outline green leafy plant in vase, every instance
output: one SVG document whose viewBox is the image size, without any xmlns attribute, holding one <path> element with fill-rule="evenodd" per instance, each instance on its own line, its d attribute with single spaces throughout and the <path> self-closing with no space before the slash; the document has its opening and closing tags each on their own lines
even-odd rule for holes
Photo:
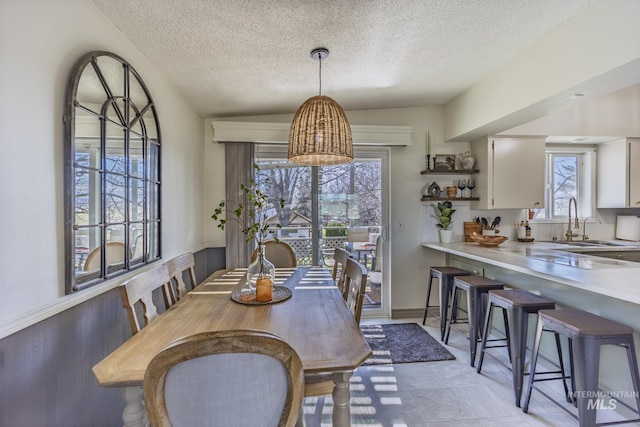
<svg viewBox="0 0 640 427">
<path fill-rule="evenodd" d="M 269 211 L 273 206 L 267 193 L 263 192 L 255 179 L 251 179 L 247 185 L 241 183 L 240 187 L 245 196 L 246 204 L 239 203 L 234 207 L 230 207 L 228 201 L 222 199 L 211 218 L 218 222 L 218 228 L 224 230 L 229 220 L 235 221 L 240 224 L 246 242 L 256 241 L 258 248 L 257 258 L 247 267 L 247 286 L 249 290 L 256 293 L 256 300 L 262 302 L 270 301 L 272 296 L 273 283 L 275 276 L 275 266 L 265 257 L 264 250 L 266 240 L 271 239 L 279 242 L 276 231 L 282 227 L 279 223 L 268 223 Z M 284 208 L 284 199 L 280 198 L 277 202 L 280 208 Z M 259 171 L 258 164 L 253 165 L 255 172 Z M 268 186 L 268 177 L 263 183 Z"/>
<path fill-rule="evenodd" d="M 453 232 L 449 228 L 452 224 L 452 217 L 456 210 L 452 208 L 452 203 L 449 201 L 445 201 L 443 202 L 439 202 L 435 208 L 436 210 L 436 217 L 438 221 L 436 225 L 439 229 L 440 241 L 443 243 L 447 243 L 451 242 Z"/>
</svg>

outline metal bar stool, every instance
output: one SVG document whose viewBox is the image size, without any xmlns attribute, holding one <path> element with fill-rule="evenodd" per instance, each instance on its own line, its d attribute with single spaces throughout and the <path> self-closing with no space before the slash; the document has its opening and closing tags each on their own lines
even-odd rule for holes
<svg viewBox="0 0 640 427">
<path fill-rule="evenodd" d="M 505 347 L 505 345 L 487 345 L 487 341 L 506 341 L 513 379 L 513 387 L 516 407 L 520 407 L 520 403 L 522 392 L 528 328 L 528 315 L 543 309 L 555 309 L 554 301 L 524 290 L 508 289 L 489 290 L 480 352 L 477 372 L 481 373 L 486 348 Z M 501 308 L 505 321 L 505 327 L 506 339 L 488 340 L 491 328 L 493 308 Z M 562 357 L 559 337 L 555 336 L 559 357 Z M 560 373 L 564 375 L 564 371 L 552 373 Z M 562 358 L 560 363 L 562 367 Z"/>
<path fill-rule="evenodd" d="M 626 325 L 577 309 L 564 309 L 560 310 L 542 310 L 538 312 L 539 320 L 533 349 L 528 387 L 522 411 L 527 412 L 535 380 L 535 372 L 540 344 L 543 331 L 549 331 L 564 335 L 569 339 L 572 366 L 572 386 L 574 397 L 577 402 L 579 423 L 581 427 L 601 425 L 596 423 L 598 401 L 601 397 L 598 388 L 599 378 L 600 346 L 605 344 L 620 346 L 626 349 L 627 358 L 630 370 L 637 410 L 629 408 L 640 415 L 640 378 L 634 344 L 633 329 Z M 638 422 L 640 418 L 637 419 L 603 423 L 608 425 Z"/>
<path fill-rule="evenodd" d="M 473 368 L 474 365 L 478 339 L 485 306 L 483 296 L 487 294 L 490 290 L 502 289 L 505 284 L 499 281 L 479 276 L 455 276 L 453 283 L 453 296 L 444 343 L 448 344 L 449 335 L 453 324 L 460 323 L 469 323 L 470 363 Z M 457 319 L 459 293 L 464 290 L 467 294 L 467 319 Z"/>
<path fill-rule="evenodd" d="M 449 298 L 451 294 L 453 286 L 453 278 L 457 276 L 467 276 L 472 274 L 471 272 L 457 268 L 444 266 L 446 267 L 431 267 L 427 291 L 427 295 L 423 320 L 422 324 L 425 325 L 427 316 L 431 308 L 436 306 L 430 304 L 430 298 L 432 287 L 432 282 L 434 277 L 439 279 L 439 300 L 440 298 L 438 314 L 432 313 L 436 316 L 440 318 L 440 323 L 441 341 L 444 340 L 445 329 L 448 316 L 448 312 Z"/>
</svg>

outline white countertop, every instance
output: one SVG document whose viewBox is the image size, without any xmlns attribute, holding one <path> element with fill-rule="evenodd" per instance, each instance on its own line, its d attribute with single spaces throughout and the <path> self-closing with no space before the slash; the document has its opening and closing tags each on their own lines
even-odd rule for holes
<svg viewBox="0 0 640 427">
<path fill-rule="evenodd" d="M 640 263 L 593 256 L 580 253 L 568 252 L 579 248 L 562 244 L 537 242 L 523 243 L 509 240 L 494 248 L 481 247 L 476 243 L 457 242 L 453 243 L 423 243 L 424 247 L 482 262 L 525 274 L 530 275 L 588 291 L 634 303 L 640 305 Z M 618 250 L 623 249 L 606 247 L 597 250 Z"/>
</svg>

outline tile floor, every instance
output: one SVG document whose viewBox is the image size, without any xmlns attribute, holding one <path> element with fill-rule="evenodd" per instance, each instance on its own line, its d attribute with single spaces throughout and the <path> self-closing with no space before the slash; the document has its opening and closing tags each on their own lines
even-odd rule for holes
<svg viewBox="0 0 640 427">
<path fill-rule="evenodd" d="M 524 414 L 513 402 L 511 374 L 507 369 L 489 357 L 485 357 L 482 373 L 478 374 L 469 364 L 468 342 L 464 336 L 452 332 L 447 348 L 457 360 L 406 364 L 370 366 L 358 368 L 351 381 L 351 414 L 352 426 L 397 427 L 430 427 L 557 426 L 577 426 L 578 422 L 555 404 L 534 391 L 528 414 Z M 331 396 L 305 399 L 304 408 L 306 427 L 322 427 L 331 426 Z M 539 383 L 550 394 L 561 399 L 563 394 L 561 382 L 557 381 Z M 620 420 L 619 416 L 612 411 L 600 410 L 597 422 Z M 436 318 L 429 317 L 426 328 L 433 337 L 440 338 Z M 391 321 L 376 319 L 363 319 L 363 323 L 385 323 Z M 494 354 L 506 353 L 504 349 L 493 349 Z M 402 321 L 421 323 L 421 319 L 407 319 Z M 578 413 L 571 405 L 565 405 L 575 413 Z M 640 423 L 624 425 L 640 426 Z"/>
</svg>

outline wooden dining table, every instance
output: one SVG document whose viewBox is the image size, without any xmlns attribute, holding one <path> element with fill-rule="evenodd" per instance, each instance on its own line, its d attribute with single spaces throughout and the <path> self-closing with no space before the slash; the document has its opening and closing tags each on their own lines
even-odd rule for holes
<svg viewBox="0 0 640 427">
<path fill-rule="evenodd" d="M 333 426 L 350 426 L 350 398 L 349 381 L 353 373 L 371 354 L 371 350 L 352 314 L 345 303 L 328 270 L 315 267 L 300 267 L 292 269 L 276 269 L 276 285 L 289 288 L 292 294 L 290 298 L 277 303 L 262 305 L 245 305 L 231 300 L 232 294 L 242 288 L 245 282 L 245 269 L 232 270 L 224 275 L 203 283 L 93 367 L 92 371 L 101 387 L 122 387 L 125 403 L 123 418 L 125 426 L 146 426 L 146 419 L 142 393 L 142 388 L 145 371 L 152 358 L 172 342 L 186 336 L 207 331 L 247 329 L 270 332 L 280 337 L 293 347 L 301 359 L 305 374 L 331 374 L 334 382 L 333 401 Z"/>
</svg>

